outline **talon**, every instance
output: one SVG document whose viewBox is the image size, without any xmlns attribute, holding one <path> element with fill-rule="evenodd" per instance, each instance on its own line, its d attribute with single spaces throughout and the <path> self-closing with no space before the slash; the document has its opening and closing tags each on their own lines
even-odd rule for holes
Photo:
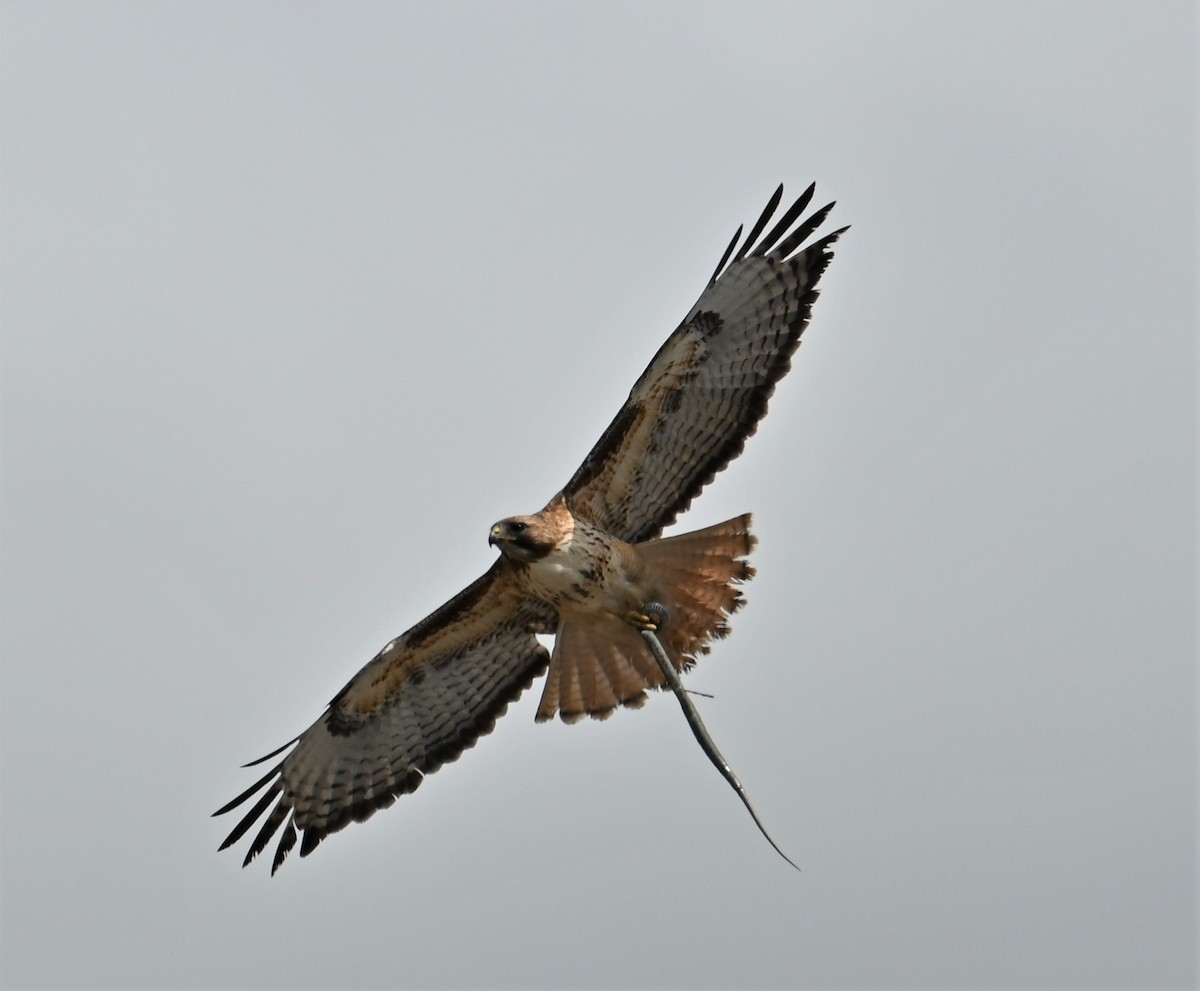
<svg viewBox="0 0 1200 991">
<path fill-rule="evenodd" d="M 656 633 L 666 626 L 669 616 L 669 612 L 665 606 L 657 602 L 651 602 L 643 606 L 643 611 L 631 610 L 623 614 L 612 613 L 618 615 L 631 625 L 640 631 Z"/>
<path fill-rule="evenodd" d="M 658 627 L 655 621 L 655 618 L 650 615 L 634 610 L 627 613 L 625 618 L 629 623 L 640 631 L 657 632 Z"/>
</svg>

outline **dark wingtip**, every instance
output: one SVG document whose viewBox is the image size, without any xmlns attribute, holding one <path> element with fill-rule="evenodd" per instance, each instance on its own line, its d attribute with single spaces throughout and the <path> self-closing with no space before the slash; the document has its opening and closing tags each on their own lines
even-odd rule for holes
<svg viewBox="0 0 1200 991">
<path fill-rule="evenodd" d="M 774 192 L 733 260 L 734 264 L 742 260 L 748 251 L 752 249 L 766 225 L 774 214 L 782 198 L 784 186 L 781 182 Z"/>
<path fill-rule="evenodd" d="M 289 816 L 285 826 L 274 856 L 271 869 L 271 874 L 273 877 L 295 844 L 297 838 L 293 818 Z"/>
<path fill-rule="evenodd" d="M 255 766 L 264 762 L 276 756 L 295 743 L 299 741 L 299 735 L 266 755 L 242 765 L 243 769 Z"/>
<path fill-rule="evenodd" d="M 215 817 L 226 814 L 242 804 L 270 781 L 282 769 L 282 764 L 275 766 L 265 775 L 233 799 L 214 812 L 211 816 Z"/>
<path fill-rule="evenodd" d="M 782 259 L 789 256 L 802 245 L 805 240 L 821 226 L 836 203 L 831 202 L 817 210 L 790 233 L 774 248 L 773 255 Z M 778 236 L 783 236 L 785 231 L 777 229 Z"/>
<path fill-rule="evenodd" d="M 753 250 L 753 256 L 763 256 L 772 249 L 778 240 L 783 237 L 794 222 L 800 217 L 811 201 L 815 191 L 815 181 L 800 195 L 779 220 L 775 226 L 761 241 Z"/>
<path fill-rule="evenodd" d="M 729 243 L 710 279 L 708 283 L 710 285 L 716 281 L 737 245 L 741 237 L 743 230 L 743 225 L 739 225 L 732 239 Z"/>
</svg>

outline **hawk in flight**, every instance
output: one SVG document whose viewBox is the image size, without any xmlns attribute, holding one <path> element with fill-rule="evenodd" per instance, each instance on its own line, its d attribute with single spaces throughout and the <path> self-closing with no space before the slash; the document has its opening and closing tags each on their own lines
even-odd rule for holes
<svg viewBox="0 0 1200 991">
<path fill-rule="evenodd" d="M 743 242 L 739 228 L 695 306 L 657 352 L 617 414 L 568 483 L 538 513 L 501 519 L 488 533 L 500 555 L 486 573 L 426 618 L 389 643 L 345 685 L 311 727 L 255 765 L 291 749 L 265 776 L 214 814 L 225 814 L 261 793 L 220 847 L 233 845 L 265 815 L 244 859 L 247 865 L 279 834 L 272 874 L 300 838 L 300 856 L 310 854 L 326 836 L 389 806 L 493 729 L 496 718 L 548 668 L 536 719 L 606 718 L 618 707 L 640 707 L 649 688 L 678 687 L 677 671 L 684 671 L 730 630 L 725 621 L 743 602 L 738 585 L 754 575 L 747 558 L 755 543 L 749 514 L 693 532 L 662 538 L 660 534 L 740 451 L 764 414 L 776 383 L 788 372 L 841 228 L 805 245 L 826 219 L 832 203 L 801 220 L 815 190 L 812 186 L 766 231 L 782 199 L 781 185 Z M 537 634 L 554 634 L 552 653 L 539 643 Z"/>
</svg>

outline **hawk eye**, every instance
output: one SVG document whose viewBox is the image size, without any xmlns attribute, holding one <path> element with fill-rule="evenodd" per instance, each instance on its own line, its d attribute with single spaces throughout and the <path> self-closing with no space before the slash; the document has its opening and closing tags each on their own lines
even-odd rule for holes
<svg viewBox="0 0 1200 991">
<path fill-rule="evenodd" d="M 527 526 L 524 522 L 514 521 L 509 524 L 511 532 L 518 533 L 526 530 Z"/>
</svg>

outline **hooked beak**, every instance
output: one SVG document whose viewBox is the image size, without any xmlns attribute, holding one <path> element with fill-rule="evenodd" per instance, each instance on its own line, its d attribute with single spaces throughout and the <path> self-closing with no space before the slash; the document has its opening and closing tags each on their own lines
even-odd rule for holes
<svg viewBox="0 0 1200 991">
<path fill-rule="evenodd" d="M 497 546 L 502 542 L 507 541 L 511 539 L 507 534 L 502 524 L 498 523 L 492 526 L 488 539 L 489 546 Z"/>
</svg>

